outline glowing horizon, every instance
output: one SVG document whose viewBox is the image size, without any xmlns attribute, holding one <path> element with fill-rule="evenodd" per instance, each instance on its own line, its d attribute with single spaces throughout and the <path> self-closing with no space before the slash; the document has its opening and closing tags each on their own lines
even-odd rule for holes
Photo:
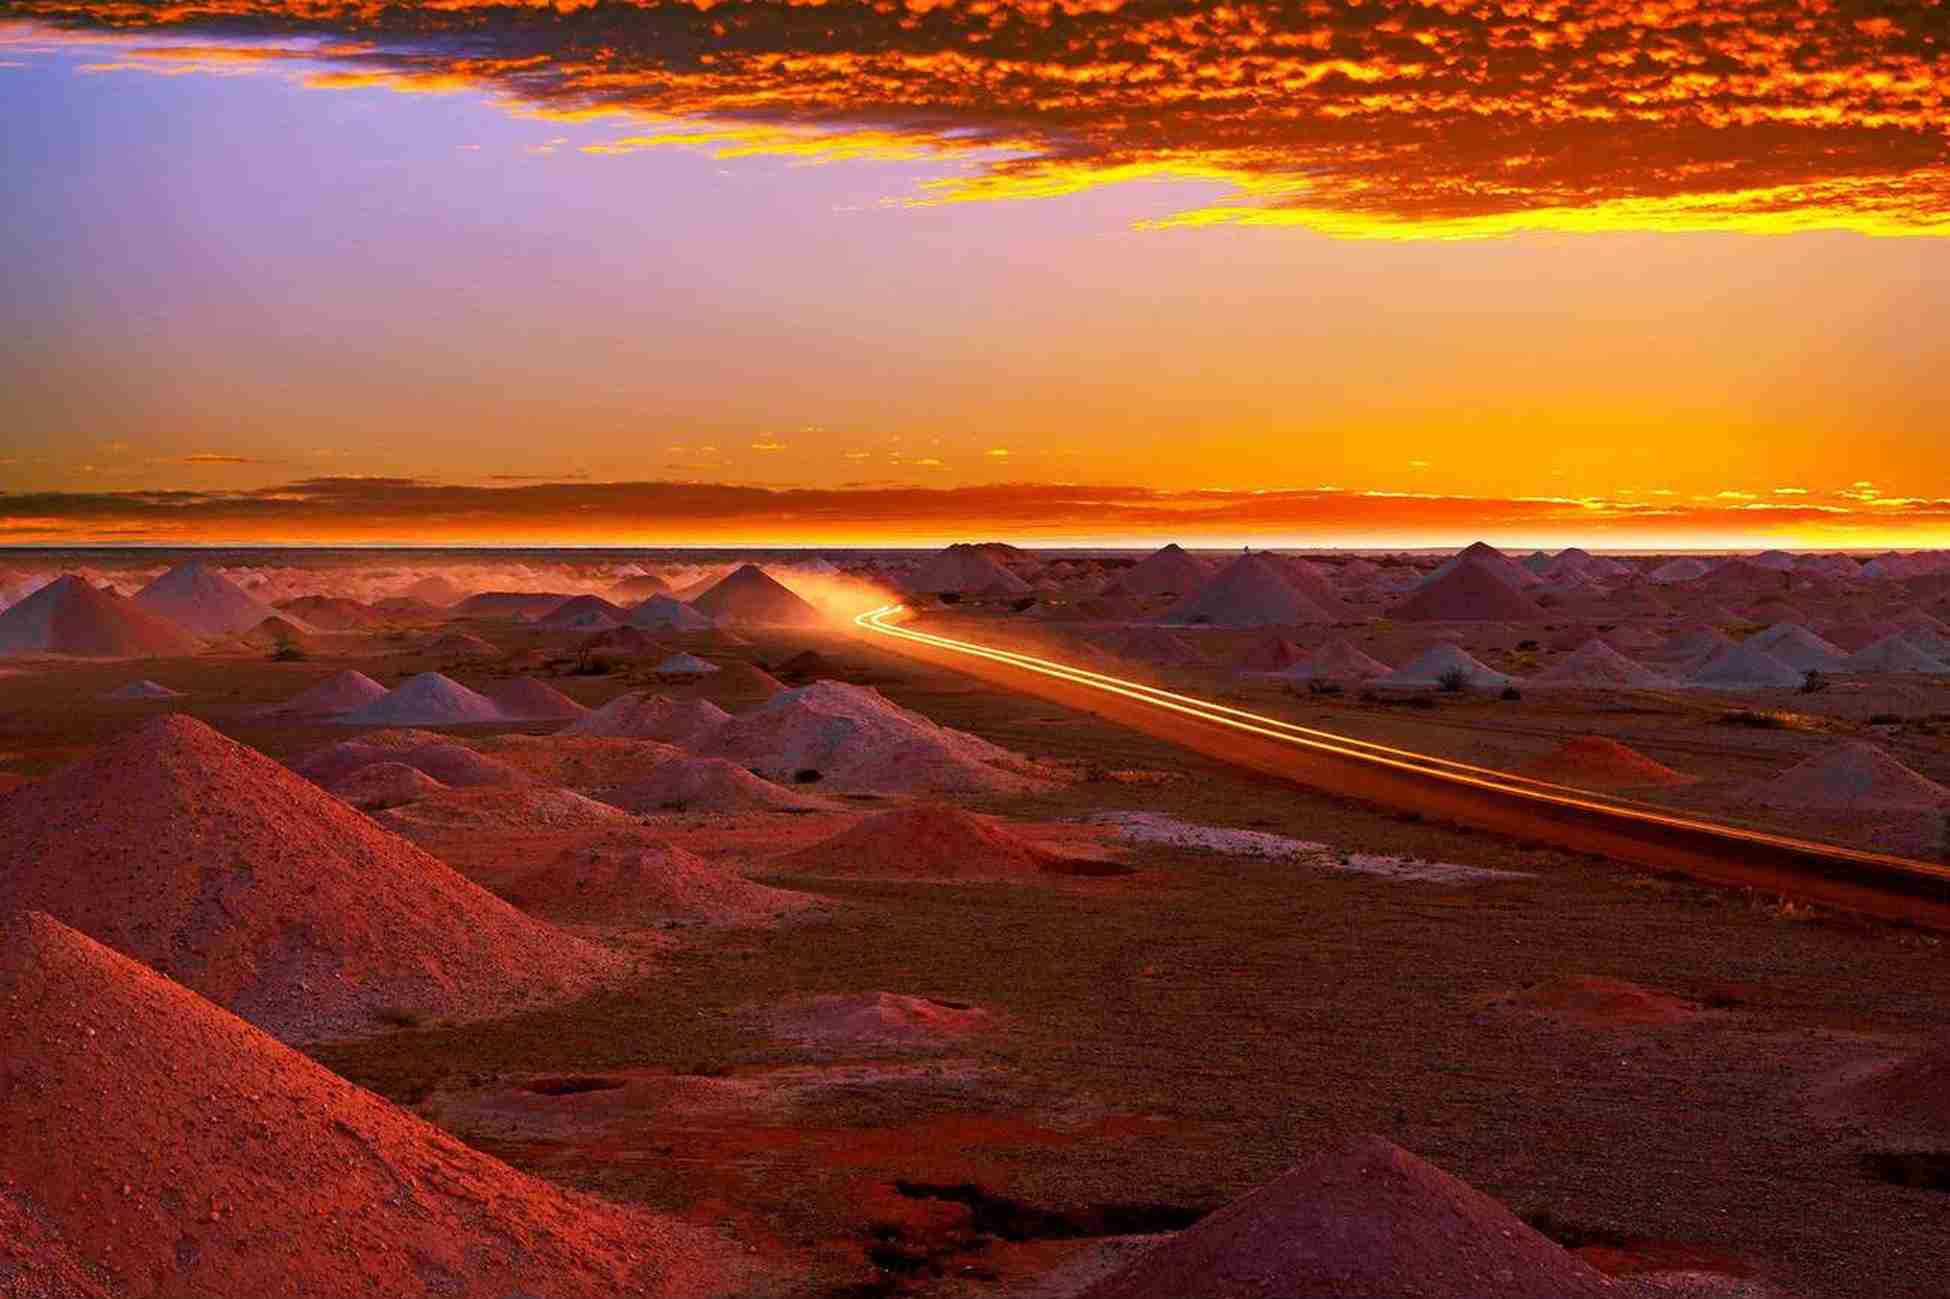
<svg viewBox="0 0 1950 1299">
<path fill-rule="evenodd" d="M 967 537 L 1440 547 L 1479 538 L 1661 549 L 1950 545 L 1944 418 L 1950 399 L 1950 9 L 1934 0 L 1898 15 L 1869 0 L 1504 3 L 1491 18 L 1453 0 L 1035 3 L 368 4 L 341 0 L 13 0 L 0 6 L 0 159 L 12 181 L 7 435 L 0 447 L 0 540 L 479 540 L 685 544 L 729 537 L 928 544 Z M 380 482 L 476 494 L 460 515 L 395 513 L 334 484 Z M 826 494 L 813 516 L 741 513 L 751 492 Z M 552 513 L 514 499 L 520 487 L 547 488 Z"/>
</svg>

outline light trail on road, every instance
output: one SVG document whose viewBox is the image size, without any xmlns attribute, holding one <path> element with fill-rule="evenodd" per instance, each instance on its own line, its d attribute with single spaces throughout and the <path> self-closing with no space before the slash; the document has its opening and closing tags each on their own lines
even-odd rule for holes
<svg viewBox="0 0 1950 1299">
<path fill-rule="evenodd" d="M 1195 743 L 1199 750 L 1333 792 L 1420 812 L 1428 803 L 1416 791 L 1444 790 L 1443 810 L 1460 820 L 1582 851 L 1599 851 L 1646 864 L 1680 869 L 1707 879 L 1764 887 L 1918 923 L 1950 928 L 1950 868 L 1933 863 L 1679 815 L 1645 804 L 1594 796 L 1588 791 L 1324 731 L 1056 661 L 902 626 L 905 605 L 889 604 L 856 616 L 856 627 L 951 665 L 1030 674 L 1017 685 L 1042 694 L 1057 686 L 1116 702 L 1121 721 L 1145 729 L 1141 709 L 1229 734 L 1256 746 L 1284 746 L 1312 761 L 1314 769 L 1274 762 L 1257 747 L 1251 756 Z M 1911 913 L 1834 895 L 1837 890 L 1869 889 L 1900 894 L 1912 903 L 1936 899 Z M 1818 889 L 1755 881 L 1754 870 L 1785 872 L 1795 881 L 1818 875 L 1825 883 Z M 1167 738 L 1193 741 L 1173 726 Z M 1358 778 L 1361 771 L 1388 778 L 1378 782 Z"/>
</svg>

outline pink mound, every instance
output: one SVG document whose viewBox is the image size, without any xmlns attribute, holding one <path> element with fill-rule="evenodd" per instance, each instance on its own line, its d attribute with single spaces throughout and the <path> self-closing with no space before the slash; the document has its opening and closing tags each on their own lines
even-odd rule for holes
<svg viewBox="0 0 1950 1299">
<path fill-rule="evenodd" d="M 787 781 L 806 769 L 819 772 L 826 784 L 891 791 L 1019 792 L 1038 786 L 1038 774 L 1028 761 L 973 735 L 946 728 L 923 716 L 897 706 L 872 689 L 828 680 L 784 692 L 748 713 L 733 719 L 695 747 L 705 756 L 719 756 Z"/>
<path fill-rule="evenodd" d="M 1062 868 L 1067 862 L 1062 856 L 1022 838 L 994 822 L 946 804 L 924 803 L 872 815 L 836 836 L 779 859 L 780 870 L 815 874 L 896 879 L 970 879 L 1015 876 Z"/>
<path fill-rule="evenodd" d="M 360 811 L 372 812 L 408 804 L 444 791 L 449 787 L 414 767 L 397 761 L 379 761 L 360 767 L 326 787 L 330 792 Z"/>
<path fill-rule="evenodd" d="M 1853 1118 L 1881 1127 L 1897 1127 L 1919 1138 L 1936 1142 L 1950 1141 L 1950 1044 L 1879 1068 L 1852 1079 L 1831 1091 L 1826 1099 L 1833 1106 Z"/>
<path fill-rule="evenodd" d="M 151 582 L 131 597 L 130 603 L 199 635 L 214 636 L 243 632 L 273 616 L 273 610 L 215 569 L 201 562 L 192 562 L 175 567 Z"/>
<path fill-rule="evenodd" d="M 760 777 L 734 763 L 717 758 L 679 758 L 657 766 L 646 779 L 603 793 L 604 801 L 633 812 L 648 813 L 663 810 L 762 811 L 804 811 L 829 809 L 837 805 L 823 799 L 804 794 Z"/>
<path fill-rule="evenodd" d="M 437 672 L 425 672 L 409 678 L 380 698 L 359 709 L 338 715 L 336 720 L 349 725 L 412 726 L 451 725 L 490 722 L 505 720 L 499 709 L 491 700 Z"/>
<path fill-rule="evenodd" d="M 1660 689 L 1677 688 L 1678 682 L 1646 667 L 1619 653 L 1601 639 L 1593 637 L 1575 651 L 1531 679 L 1534 684 L 1548 686 Z"/>
<path fill-rule="evenodd" d="M 677 921 L 718 925 L 758 924 L 814 904 L 815 899 L 805 894 L 755 884 L 683 850 L 639 832 L 617 830 L 588 845 L 566 850 L 553 862 L 524 871 L 501 890 L 505 899 L 525 911 L 556 921 L 605 924 Z"/>
<path fill-rule="evenodd" d="M 753 564 L 746 564 L 692 599 L 692 608 L 719 623 L 734 625 L 774 625 L 811 626 L 823 624 L 824 619 L 817 609 Z"/>
<path fill-rule="evenodd" d="M 308 645 L 311 632 L 282 616 L 275 615 L 265 618 L 241 634 L 239 638 L 245 644 L 255 648 L 271 648 L 283 646 L 291 646 L 302 649 Z"/>
<path fill-rule="evenodd" d="M 1227 627 L 1289 626 L 1333 621 L 1331 610 L 1299 588 L 1288 567 L 1269 555 L 1257 553 L 1242 556 L 1160 615 L 1160 621 L 1170 624 L 1197 624 Z"/>
<path fill-rule="evenodd" d="M 398 763 L 417 769 L 444 785 L 465 788 L 523 784 L 527 775 L 511 765 L 483 755 L 463 745 L 421 731 L 384 732 L 318 749 L 302 757 L 293 767 L 300 775 L 332 789 L 362 768 L 377 763 Z"/>
<path fill-rule="evenodd" d="M 1472 560 L 1458 564 L 1445 575 L 1432 579 L 1406 600 L 1389 611 L 1389 617 L 1405 621 L 1487 621 L 1526 622 L 1542 620 L 1544 611 L 1528 596 L 1484 564 Z"/>
<path fill-rule="evenodd" d="M 764 702 L 787 690 L 784 684 L 761 668 L 739 660 L 726 660 L 715 665 L 718 670 L 708 674 L 692 685 L 681 690 L 683 694 L 729 703 L 735 707 Z"/>
<path fill-rule="evenodd" d="M 783 1007 L 772 1016 L 773 1031 L 780 1037 L 799 1041 L 879 1045 L 918 1045 L 967 1036 L 987 1028 L 992 1020 L 987 1011 L 962 1003 L 880 992 L 867 994 L 820 996 Z"/>
<path fill-rule="evenodd" d="M 658 740 L 672 744 L 685 745 L 713 733 L 730 719 L 730 714 L 705 699 L 676 700 L 643 692 L 629 692 L 588 713 L 563 730 L 564 735 L 601 736 Z"/>
<path fill-rule="evenodd" d="M 551 720 L 579 718 L 590 710 L 545 682 L 529 677 L 520 677 L 498 683 L 486 693 L 504 715 L 513 720 Z"/>
<path fill-rule="evenodd" d="M 667 744 L 646 740 L 564 735 L 533 736 L 512 734 L 481 738 L 472 743 L 478 751 L 538 782 L 581 790 L 604 790 L 625 786 L 646 779 L 665 764 L 682 756 L 681 751 Z"/>
<path fill-rule="evenodd" d="M 325 1299 L 436 1293 L 485 1298 L 519 1292 L 560 1296 L 705 1294 L 726 1260 L 707 1237 L 667 1220 L 574 1196 L 514 1170 L 345 1081 L 191 992 L 41 914 L 13 917 L 0 939 L 0 1075 L 0 1166 L 10 1197 L 30 1198 L 44 1227 L 73 1257 L 125 1279 L 114 1291 L 162 1295 L 305 1295 Z"/>
<path fill-rule="evenodd" d="M 1644 988 L 1632 982 L 1603 976 L 1577 975 L 1535 985 L 1507 999 L 1505 1005 L 1558 1017 L 1584 1026 L 1600 1028 L 1649 1026 L 1684 1021 L 1700 1013 L 1701 1008 L 1695 1003 Z"/>
<path fill-rule="evenodd" d="M 615 604 L 594 595 L 582 595 L 565 600 L 535 620 L 537 626 L 559 629 L 598 629 L 620 625 L 628 619 L 627 611 Z"/>
<path fill-rule="evenodd" d="M 1940 808 L 1950 804 L 1950 790 L 1908 768 L 1877 747 L 1862 741 L 1846 741 L 1796 766 L 1772 780 L 1757 784 L 1754 794 L 1761 801 L 1785 807 L 1815 807 L 1868 812 L 1896 808 Z"/>
<path fill-rule="evenodd" d="M 1307 652 L 1291 641 L 1279 638 L 1271 638 L 1255 645 L 1236 658 L 1234 665 L 1239 671 L 1276 673 L 1287 671 L 1308 661 Z"/>
<path fill-rule="evenodd" d="M 1588 789 L 1616 789 L 1687 784 L 1693 779 L 1644 756 L 1618 741 L 1598 736 L 1582 736 L 1567 740 L 1550 753 L 1520 768 L 1518 774 Z"/>
<path fill-rule="evenodd" d="M 1191 556 L 1173 542 L 1116 576 L 1105 591 L 1137 596 L 1190 594 L 1210 577 L 1210 570 L 1205 563 Z"/>
<path fill-rule="evenodd" d="M 628 823 L 634 819 L 621 810 L 564 788 L 541 784 L 526 784 L 513 789 L 448 789 L 380 813 L 374 818 L 382 825 L 409 837 L 436 836 L 460 831 L 534 832 L 602 829 Z"/>
<path fill-rule="evenodd" d="M 273 710 L 285 714 L 315 716 L 329 716 L 353 711 L 371 704 L 387 693 L 386 687 L 362 673 L 350 669 L 336 674 L 301 693 Z"/>
<path fill-rule="evenodd" d="M 1112 655 L 1132 662 L 1174 666 L 1198 665 L 1204 662 L 1204 655 L 1184 638 L 1162 628 L 1150 627 L 1111 629 L 1091 638 L 1093 644 Z"/>
<path fill-rule="evenodd" d="M 58 579 L 0 613 L 0 655 L 46 654 L 97 657 L 151 657 L 192 654 L 200 645 L 192 632 L 133 603 L 98 590 L 81 577 L 70 575 Z"/>
<path fill-rule="evenodd" d="M 1297 679 L 1344 680 L 1364 681 L 1388 676 L 1394 669 L 1367 654 L 1348 640 L 1342 638 L 1321 646 L 1309 659 L 1289 669 L 1283 674 Z"/>
<path fill-rule="evenodd" d="M 498 656 L 500 651 L 496 646 L 473 633 L 454 631 L 438 637 L 420 647 L 423 653 L 445 657 L 465 658 Z"/>
<path fill-rule="evenodd" d="M 655 637 L 635 626 L 620 626 L 599 631 L 583 640 L 577 647 L 578 654 L 588 659 L 630 659 L 667 653 L 669 649 Z"/>
<path fill-rule="evenodd" d="M 356 600 L 338 597 L 312 595 L 277 602 L 275 607 L 308 626 L 324 630 L 361 630 L 375 625 L 381 620 L 372 608 Z"/>
<path fill-rule="evenodd" d="M 1484 1194 L 1379 1137 L 1363 1136 L 1301 1164 L 1275 1181 L 1216 1212 L 1083 1293 L 1082 1299 L 1403 1299 L 1591 1299 L 1616 1293 L 1612 1283 Z"/>
<path fill-rule="evenodd" d="M 377 1010 L 397 1006 L 454 1018 L 476 1017 L 580 992 L 617 970 L 616 958 L 534 922 L 276 762 L 184 716 L 153 719 L 79 763 L 0 802 L 0 913 L 40 909 L 143 961 L 282 1037 L 301 1040 L 369 1030 Z"/>
</svg>

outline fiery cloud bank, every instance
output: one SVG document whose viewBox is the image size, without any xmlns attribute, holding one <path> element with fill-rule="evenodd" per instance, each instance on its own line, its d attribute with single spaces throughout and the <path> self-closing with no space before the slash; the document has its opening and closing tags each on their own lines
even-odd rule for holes
<svg viewBox="0 0 1950 1299">
<path fill-rule="evenodd" d="M 1949 233 L 1950 9 L 1943 0 L 1249 0 L 1216 6 L 1177 0 L 934 0 L 767 3 L 733 0 L 398 4 L 239 0 L 163 4 L 22 0 L 0 11 L 84 39 L 116 36 L 120 65 L 304 59 L 313 86 L 387 85 L 403 91 L 487 90 L 527 113 L 583 119 L 615 114 L 618 134 L 590 150 L 617 153 L 676 145 L 813 157 L 937 157 L 955 162 L 909 202 L 949 203 L 1055 195 L 1140 178 L 1206 179 L 1225 187 L 1220 202 L 1178 213 L 1159 224 L 1292 224 L 1347 237 L 1483 237 L 1523 231 L 1712 230 L 1770 233 L 1831 229 L 1884 236 Z"/>
<path fill-rule="evenodd" d="M 996 532 L 1025 542 L 1112 544 L 1192 536 L 1210 545 L 1246 540 L 1291 544 L 1444 545 L 1487 534 L 1528 546 L 1582 542 L 1620 547 L 1743 546 L 1778 543 L 1860 547 L 1940 543 L 1950 532 L 1950 499 L 1883 496 L 1869 489 L 1771 499 L 1676 498 L 1666 493 L 1619 499 L 1513 498 L 1319 489 L 1169 492 L 1129 486 L 1014 484 L 940 489 L 894 486 L 771 489 L 741 485 L 673 482 L 446 484 L 403 478 L 335 477 L 234 492 L 169 491 L 0 493 L 0 543 L 267 541 L 321 543 L 401 541 L 470 543 L 667 545 L 729 543 L 860 545 L 927 544 Z"/>
</svg>

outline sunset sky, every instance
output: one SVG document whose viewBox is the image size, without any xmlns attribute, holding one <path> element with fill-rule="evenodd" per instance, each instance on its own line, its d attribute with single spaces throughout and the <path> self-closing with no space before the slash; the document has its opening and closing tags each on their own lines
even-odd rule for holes
<svg viewBox="0 0 1950 1299">
<path fill-rule="evenodd" d="M 1950 10 L 1939 0 L 1348 0 L 1210 5 L 1079 0 L 504 5 L 0 0 L 1 311 L 0 540 L 356 540 L 929 542 L 981 535 L 1033 542 L 1232 542 L 1673 546 L 1950 545 Z"/>
</svg>

